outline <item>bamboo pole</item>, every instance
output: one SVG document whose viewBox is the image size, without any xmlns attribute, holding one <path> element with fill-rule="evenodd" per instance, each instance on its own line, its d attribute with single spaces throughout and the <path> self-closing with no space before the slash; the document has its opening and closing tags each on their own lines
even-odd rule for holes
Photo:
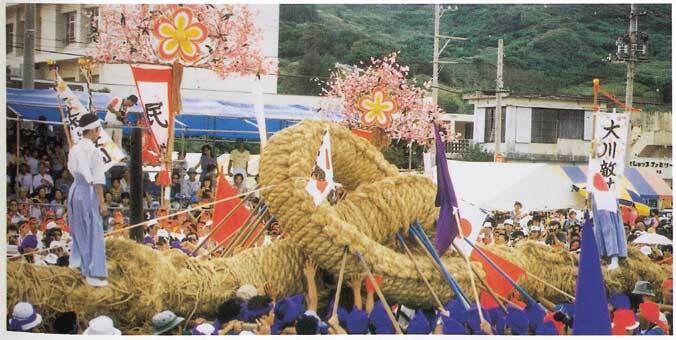
<svg viewBox="0 0 676 340">
<path fill-rule="evenodd" d="M 477 278 L 484 287 L 486 290 L 493 298 L 498 304 L 505 313 L 507 313 L 507 310 L 503 303 L 499 300 L 498 296 L 490 287 L 484 279 L 480 276 L 476 270 L 476 269 L 472 268 L 472 271 Z M 457 250 L 457 245 L 456 248 Z"/>
<path fill-rule="evenodd" d="M 357 251 L 356 254 L 367 274 L 372 283 L 375 290 L 377 294 L 384 306 L 389 318 L 393 325 L 397 334 L 403 334 L 403 333 L 391 310 L 390 306 L 384 296 L 381 290 L 370 269 L 366 263 L 361 253 Z"/>
<path fill-rule="evenodd" d="M 451 242 L 456 248 L 456 249 L 465 261 L 471 285 L 475 299 L 475 301 L 480 319 L 482 323 L 485 321 L 479 299 L 479 296 L 474 279 L 472 267 L 468 258 Z M 465 237 L 461 224 L 459 216 L 457 209 L 454 209 L 454 218 L 455 218 L 460 236 L 463 238 Z"/>
<path fill-rule="evenodd" d="M 343 254 L 341 264 L 338 281 L 335 295 L 334 302 L 331 315 L 337 315 L 338 306 L 340 294 L 342 287 L 347 256 L 348 251 L 346 246 L 343 251 Z"/>
<path fill-rule="evenodd" d="M 247 249 L 255 245 L 256 243 L 267 229 L 271 223 L 272 223 L 273 219 L 269 219 L 263 227 L 256 233 L 252 239 L 252 241 L 244 245 L 244 249 Z"/>
<path fill-rule="evenodd" d="M 209 253 L 210 256 L 211 254 L 225 245 L 226 248 L 230 246 L 229 242 L 233 240 L 233 237 L 237 237 L 241 232 L 244 227 L 247 226 L 250 221 L 250 220 L 254 215 L 250 214 L 242 225 L 235 231 L 229 235 L 212 249 Z M 261 214 L 260 213 L 255 215 L 255 216 L 259 216 Z"/>
<path fill-rule="evenodd" d="M 57 106 L 61 117 L 62 123 L 70 151 L 72 149 L 73 143 L 71 136 L 69 127 L 66 125 L 65 118 L 63 110 L 61 103 L 60 97 L 57 91 Z M 56 82 L 58 87 L 58 75 L 56 67 L 56 65 L 53 65 L 54 69 L 53 69 L 55 84 Z"/>
<path fill-rule="evenodd" d="M 410 250 L 406 244 L 405 241 L 399 232 L 396 235 L 397 238 L 402 245 L 407 255 L 413 264 L 416 270 L 423 280 L 426 286 L 430 292 L 438 306 L 439 310 L 445 310 L 445 308 L 437 295 L 434 291 L 431 285 L 414 259 L 412 254 Z"/>
<path fill-rule="evenodd" d="M 201 249 L 204 244 L 210 239 L 216 231 L 220 229 L 221 227 L 234 213 L 245 201 L 249 196 L 250 195 L 248 195 L 234 206 L 220 222 L 215 226 L 212 229 L 207 235 L 202 242 L 200 242 L 192 253 L 193 257 L 199 249 Z"/>
<path fill-rule="evenodd" d="M 220 255 L 223 256 L 227 252 L 233 247 L 233 243 L 239 242 L 242 234 L 251 227 L 251 222 L 261 217 L 261 213 L 258 214 L 254 216 L 256 217 L 252 220 L 247 219 L 236 231 L 231 234 L 232 237 L 229 237 L 227 242 L 223 244 L 223 253 Z"/>
<path fill-rule="evenodd" d="M 252 234 L 255 230 L 256 226 L 259 224 L 263 217 L 265 211 L 264 209 L 252 223 L 250 223 L 245 232 L 244 228 L 240 228 L 242 231 L 239 236 L 234 239 L 228 246 L 224 251 L 223 255 L 228 255 L 232 253 L 236 247 L 247 240 Z M 241 238 L 242 235 L 245 235 L 245 237 Z"/>
<path fill-rule="evenodd" d="M 441 264 L 436 261 L 430 252 L 425 246 L 420 238 L 415 235 L 414 234 L 414 238 L 418 243 L 418 244 L 423 250 L 433 264 L 442 271 Z M 458 298 L 462 301 L 464 306 L 469 309 L 468 303 L 462 295 L 458 292 L 454 292 L 457 298 Z"/>
</svg>

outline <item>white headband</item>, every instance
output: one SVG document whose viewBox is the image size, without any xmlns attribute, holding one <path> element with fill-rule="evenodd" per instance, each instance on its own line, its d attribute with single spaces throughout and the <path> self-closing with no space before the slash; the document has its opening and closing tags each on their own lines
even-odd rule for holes
<svg viewBox="0 0 676 340">
<path fill-rule="evenodd" d="M 101 126 L 100 122 L 98 119 L 94 121 L 83 127 L 82 126 L 82 130 L 92 130 Z"/>
</svg>

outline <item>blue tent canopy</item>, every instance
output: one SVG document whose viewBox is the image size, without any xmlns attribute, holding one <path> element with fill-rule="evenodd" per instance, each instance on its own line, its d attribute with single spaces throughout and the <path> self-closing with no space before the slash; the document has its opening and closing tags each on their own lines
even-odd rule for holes
<svg viewBox="0 0 676 340">
<path fill-rule="evenodd" d="M 189 137 L 206 135 L 228 139 L 241 138 L 249 140 L 259 140 L 258 129 L 255 123 L 253 104 L 211 99 L 183 98 L 183 112 L 177 118 L 183 125 L 177 123 L 175 127 L 175 135 Z M 45 116 L 48 121 L 61 121 L 56 94 L 53 89 L 28 90 L 7 88 L 7 105 L 26 119 L 36 119 L 40 116 Z M 288 105 L 266 104 L 264 109 L 268 134 L 273 134 L 306 118 L 318 118 L 317 114 L 313 108 L 305 105 Z M 92 93 L 92 101 L 99 117 L 103 118 L 106 112 L 106 108 L 113 96 L 109 93 L 97 93 Z M 88 94 L 83 92 L 73 91 L 86 108 L 88 104 Z M 141 108 L 138 104 L 129 110 L 130 113 L 141 113 Z M 131 134 L 131 129 L 125 128 L 124 134 Z M 134 120 L 134 115 L 130 115 L 130 120 Z"/>
</svg>

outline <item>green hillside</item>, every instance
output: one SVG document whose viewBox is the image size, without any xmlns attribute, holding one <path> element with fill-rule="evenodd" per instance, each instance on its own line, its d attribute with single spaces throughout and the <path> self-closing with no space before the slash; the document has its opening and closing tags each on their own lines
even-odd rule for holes
<svg viewBox="0 0 676 340">
<path fill-rule="evenodd" d="M 448 90 L 440 91 L 440 103 L 449 112 L 465 112 L 467 108 L 460 99 L 462 93 L 478 90 L 492 90 L 495 86 L 495 63 L 498 38 L 505 40 L 505 86 L 511 91 L 521 93 L 560 94 L 589 94 L 592 77 L 600 78 L 604 86 L 621 98 L 624 92 L 625 65 L 603 60 L 611 53 L 615 53 L 615 38 L 627 32 L 629 5 L 458 5 L 457 11 L 446 11 L 441 20 L 441 34 L 466 37 L 468 41 L 450 43 L 442 57 L 459 60 L 459 64 L 445 65 L 440 74 L 440 86 Z M 432 74 L 433 28 L 434 5 L 280 5 L 280 38 L 279 42 L 280 74 L 278 93 L 316 95 L 321 91 L 315 76 L 322 80 L 336 63 L 353 64 L 400 50 L 400 61 L 411 66 L 412 74 L 419 80 L 428 80 Z M 645 13 L 639 20 L 639 29 L 649 34 L 649 61 L 639 64 L 635 87 L 635 97 L 652 105 L 671 106 L 671 5 L 660 5 L 639 5 L 638 10 Z"/>
</svg>

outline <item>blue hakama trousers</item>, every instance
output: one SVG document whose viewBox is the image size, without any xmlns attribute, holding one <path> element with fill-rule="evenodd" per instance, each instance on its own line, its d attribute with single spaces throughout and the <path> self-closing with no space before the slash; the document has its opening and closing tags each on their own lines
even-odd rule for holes
<svg viewBox="0 0 676 340">
<path fill-rule="evenodd" d="M 81 272 L 85 277 L 92 277 L 105 278 L 108 276 L 107 271 L 103 229 L 102 220 L 99 209 L 99 202 L 94 186 L 86 182 L 84 178 L 79 174 L 74 174 L 75 179 L 69 190 L 68 201 L 68 220 L 70 231 L 73 241 L 70 259 L 71 264 L 80 264 Z"/>
</svg>

